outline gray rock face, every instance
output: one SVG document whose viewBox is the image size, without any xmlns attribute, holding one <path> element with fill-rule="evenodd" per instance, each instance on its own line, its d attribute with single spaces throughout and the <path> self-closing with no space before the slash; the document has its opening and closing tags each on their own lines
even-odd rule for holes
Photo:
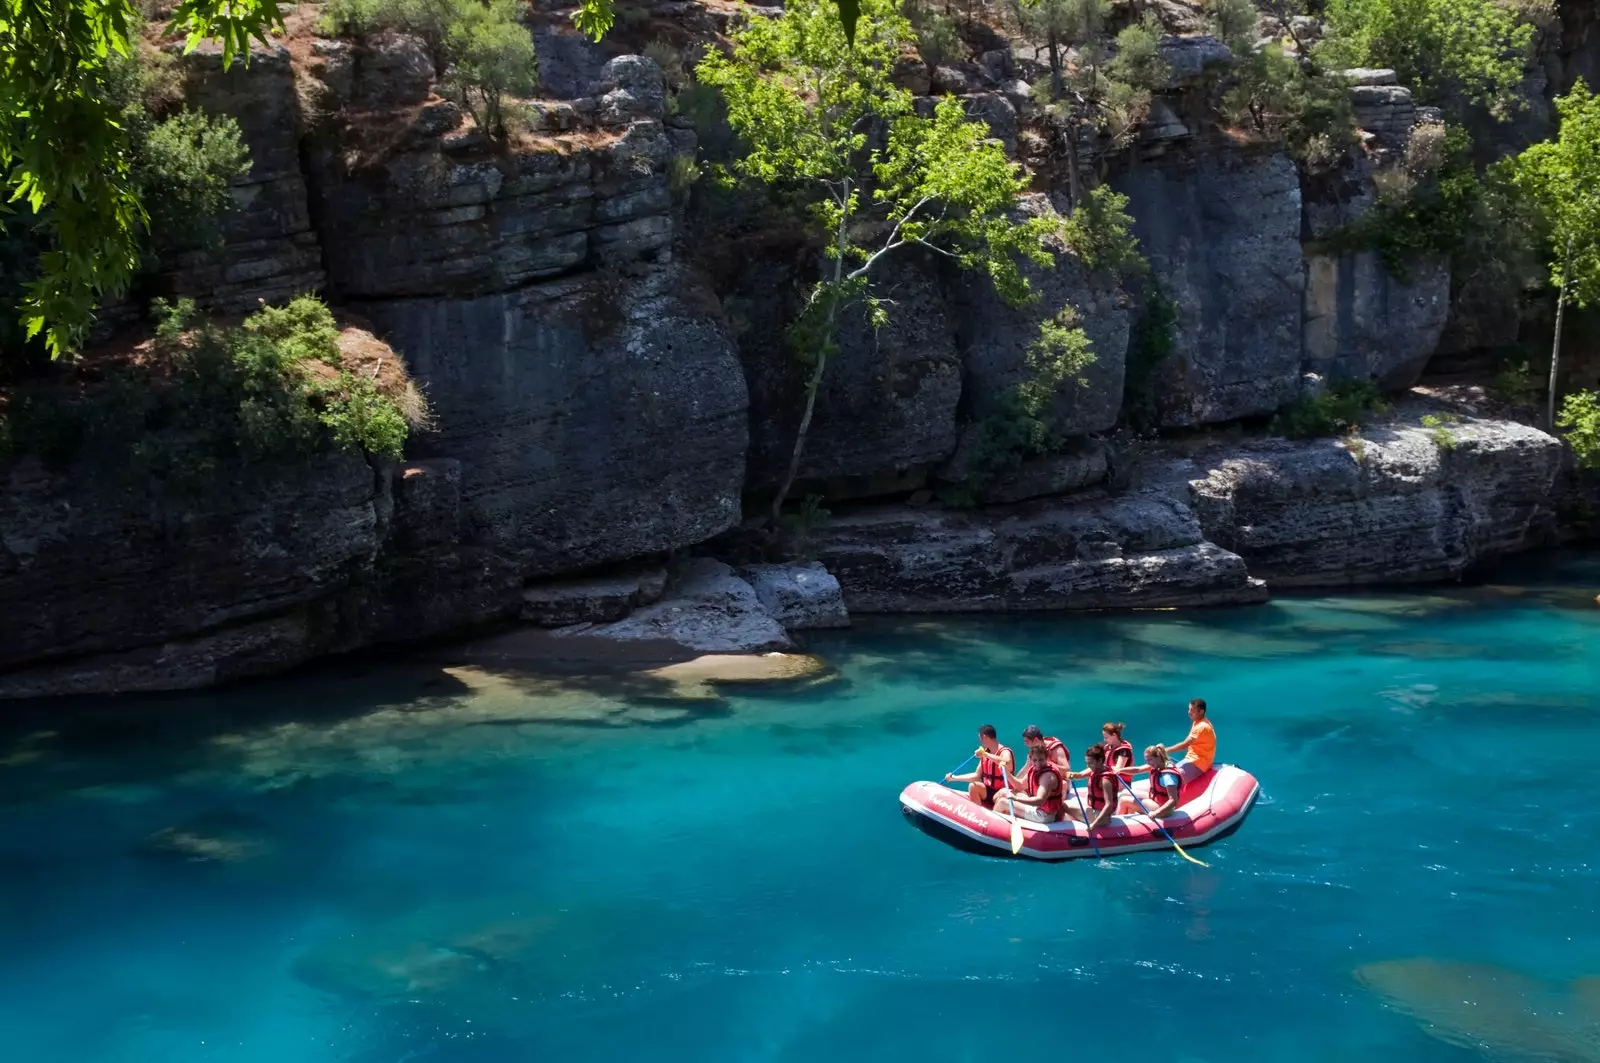
<svg viewBox="0 0 1600 1063">
<path fill-rule="evenodd" d="M 1069 494 L 1105 481 L 1108 470 L 1107 447 L 1099 440 L 1079 440 L 1070 445 L 1063 454 L 1025 461 L 1015 474 L 997 483 L 975 485 L 974 500 L 981 505 L 1007 504 L 1042 497 Z M 961 483 L 967 480 L 980 432 L 975 424 L 966 431 L 956 455 L 940 473 L 941 478 L 953 483 Z"/>
<path fill-rule="evenodd" d="M 751 585 L 764 609 L 788 631 L 846 627 L 850 625 L 838 581 L 820 562 L 752 565 L 741 569 L 739 574 Z"/>
<path fill-rule="evenodd" d="M 612 277 L 562 280 L 503 295 L 461 300 L 400 300 L 374 304 L 368 311 L 410 361 L 436 412 L 438 430 L 420 449 L 461 460 L 463 503 L 485 526 L 499 553 L 526 577 L 560 574 L 696 543 L 724 530 L 738 520 L 746 438 L 746 390 L 731 346 L 692 277 L 669 268 L 635 280 Z"/>
<path fill-rule="evenodd" d="M 1139 237 L 1166 294 L 1180 305 L 1174 354 L 1156 368 L 1153 389 L 1160 399 L 1160 422 L 1167 427 L 1200 425 L 1271 412 L 1294 397 L 1298 387 L 1305 275 L 1300 243 L 1301 199 L 1297 169 L 1284 155 L 1204 160 L 1190 166 L 1153 167 L 1128 174 L 1117 185 L 1130 199 Z"/>
<path fill-rule="evenodd" d="M 983 92 L 964 96 L 962 102 L 969 117 L 987 124 L 991 136 L 1003 144 L 1008 154 L 1015 155 L 1017 148 L 1017 117 L 1015 105 L 1004 95 L 997 92 Z"/>
<path fill-rule="evenodd" d="M 1410 88 L 1396 85 L 1356 85 L 1349 92 L 1358 127 L 1392 142 L 1404 142 L 1416 122 L 1416 109 Z"/>
<path fill-rule="evenodd" d="M 663 569 L 628 574 L 549 582 L 526 588 L 522 594 L 521 618 L 539 626 L 560 627 L 581 623 L 604 623 L 622 619 L 638 606 L 655 604 L 665 591 L 667 576 Z"/>
<path fill-rule="evenodd" d="M 1456 576 L 1471 566 L 1526 547 L 1551 519 L 1552 485 L 1560 467 L 1562 447 L 1551 435 L 1511 422 L 1478 422 L 1445 427 L 1454 445 L 1443 450 L 1430 432 L 1414 426 L 1363 430 L 1368 437 L 1353 453 L 1338 441 L 1262 444 L 1222 461 L 1192 485 L 1195 508 L 1210 540 L 1237 552 L 1272 587 L 1332 586 L 1436 580 Z"/>
<path fill-rule="evenodd" d="M 1427 257 L 1412 263 L 1406 282 L 1390 274 L 1374 251 L 1333 256 L 1315 255 L 1307 258 L 1304 369 L 1331 377 L 1376 378 L 1384 388 L 1406 388 L 1415 383 L 1437 347 L 1450 309 L 1450 277 L 1448 261 L 1441 257 Z"/>
<path fill-rule="evenodd" d="M 941 285 L 929 265 L 908 255 L 885 261 L 876 290 L 881 297 L 894 300 L 889 326 L 874 333 L 860 312 L 852 313 L 839 330 L 838 348 L 825 373 L 800 470 L 800 483 L 908 477 L 948 458 L 957 444 L 956 411 L 961 392 L 961 367 Z M 792 350 L 779 326 L 749 329 L 740 350 L 750 388 L 751 449 L 748 485 L 754 488 L 775 486 L 787 465 L 802 412 L 809 365 Z"/>
<path fill-rule="evenodd" d="M 1166 36 L 1161 39 L 1158 49 L 1160 57 L 1168 64 L 1170 72 L 1165 88 L 1170 91 L 1197 83 L 1209 69 L 1230 66 L 1233 61 L 1232 52 L 1223 42 L 1209 35 L 1191 36 Z"/>
<path fill-rule="evenodd" d="M 184 59 L 186 103 L 197 109 L 235 118 L 251 157 L 251 170 L 230 182 L 234 207 L 220 218 L 222 247 L 171 245 L 162 248 L 163 284 L 174 294 L 194 297 L 202 305 L 227 314 L 257 309 L 258 301 L 281 302 L 297 294 L 322 288 L 325 282 L 319 239 L 311 224 L 306 183 L 299 160 L 299 119 L 289 53 L 282 47 L 254 49 L 248 66 L 240 61 L 223 71 L 220 47 L 209 42 Z"/>
<path fill-rule="evenodd" d="M 968 414 L 974 422 L 991 413 L 1006 392 L 1028 378 L 1027 349 L 1038 339 L 1041 322 L 1056 317 L 1064 308 L 1074 307 L 1081 325 L 1091 341 L 1096 359 L 1084 372 L 1084 385 L 1072 380 L 1063 385 L 1052 412 L 1054 428 L 1065 436 L 1083 435 L 1106 430 L 1116 423 L 1122 400 L 1130 317 L 1121 290 L 1094 282 L 1074 257 L 1063 251 L 1056 254 L 1054 269 L 1040 269 L 1028 263 L 1024 271 L 1040 298 L 1017 308 L 1007 305 L 984 278 L 962 278 L 950 286 L 960 353 L 965 372 L 964 397 Z M 1052 210 L 1042 197 L 1033 197 L 1026 207 L 1031 210 Z"/>
<path fill-rule="evenodd" d="M 747 653 L 788 650 L 794 647 L 780 623 L 766 612 L 752 587 L 725 564 L 708 559 L 696 559 L 686 563 L 676 575 L 663 601 L 638 610 L 626 619 L 604 626 L 562 630 L 586 638 L 600 638 L 631 642 L 653 641 L 670 643 L 696 653 Z"/>
<path fill-rule="evenodd" d="M 1237 556 L 1204 540 L 1194 513 L 1182 502 L 1154 495 L 1031 503 L 1011 509 L 975 514 L 898 507 L 874 509 L 833 520 L 818 538 L 824 563 L 838 576 L 851 612 L 941 612 L 1085 609 L 1260 601 L 1266 593 Z"/>
</svg>

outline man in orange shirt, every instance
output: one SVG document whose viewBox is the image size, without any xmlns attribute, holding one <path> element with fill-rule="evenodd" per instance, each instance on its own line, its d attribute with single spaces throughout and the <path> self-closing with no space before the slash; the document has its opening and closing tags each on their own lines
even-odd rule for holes
<svg viewBox="0 0 1600 1063">
<path fill-rule="evenodd" d="M 1193 724 L 1188 735 L 1183 741 L 1166 747 L 1168 754 L 1186 752 L 1184 763 L 1195 763 L 1200 772 L 1208 771 L 1213 765 L 1216 749 L 1216 737 L 1213 725 L 1207 718 L 1207 707 L 1204 699 L 1196 698 L 1190 701 L 1187 712 Z"/>
</svg>

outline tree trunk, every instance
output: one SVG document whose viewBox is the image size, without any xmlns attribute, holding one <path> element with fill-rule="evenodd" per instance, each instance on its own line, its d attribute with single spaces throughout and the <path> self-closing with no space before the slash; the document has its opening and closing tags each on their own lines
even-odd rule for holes
<svg viewBox="0 0 1600 1063">
<path fill-rule="evenodd" d="M 832 340 L 839 306 L 838 295 L 843 272 L 850 214 L 842 210 L 836 241 L 838 253 L 834 259 L 833 280 L 834 291 L 830 292 L 826 320 L 813 371 L 807 387 L 807 397 L 786 473 L 772 502 L 770 513 L 773 534 L 778 531 L 782 506 L 797 476 L 817 398 L 827 362 L 827 346 Z M 851 191 L 851 180 L 844 181 L 843 201 L 848 203 Z"/>
<path fill-rule="evenodd" d="M 1563 323 L 1566 286 L 1564 282 L 1558 296 L 1558 308 L 1555 325 L 1553 346 L 1548 385 L 1547 414 L 1547 427 L 1554 433 L 1557 396 L 1557 385 L 1562 327 Z"/>
<path fill-rule="evenodd" d="M 1067 149 L 1070 207 L 1073 212 L 1077 209 L 1081 201 L 1082 194 L 1077 132 L 1079 128 L 1075 115 L 1067 120 L 1064 137 Z"/>
</svg>

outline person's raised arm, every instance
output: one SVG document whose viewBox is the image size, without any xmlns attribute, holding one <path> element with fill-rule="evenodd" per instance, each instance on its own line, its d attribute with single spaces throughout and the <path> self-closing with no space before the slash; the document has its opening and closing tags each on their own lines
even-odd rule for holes
<svg viewBox="0 0 1600 1063">
<path fill-rule="evenodd" d="M 966 773 L 958 775 L 947 773 L 944 777 L 944 782 L 968 782 L 979 781 L 981 777 L 979 772 L 975 771 L 970 773 Z"/>
</svg>

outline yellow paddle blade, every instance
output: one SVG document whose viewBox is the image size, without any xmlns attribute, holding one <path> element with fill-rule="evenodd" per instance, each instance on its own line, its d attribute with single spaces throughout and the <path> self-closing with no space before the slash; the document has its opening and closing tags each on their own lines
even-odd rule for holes
<svg viewBox="0 0 1600 1063">
<path fill-rule="evenodd" d="M 1177 851 L 1179 855 L 1190 862 L 1203 867 L 1209 867 L 1210 865 L 1193 857 L 1183 850 L 1181 846 L 1174 842 L 1174 847 Z"/>
<path fill-rule="evenodd" d="M 1011 845 L 1011 849 L 1014 855 L 1019 854 L 1023 843 L 1023 835 L 1022 830 L 1018 822 L 1013 819 L 1011 826 L 1011 834 L 1010 839 Z"/>
</svg>

